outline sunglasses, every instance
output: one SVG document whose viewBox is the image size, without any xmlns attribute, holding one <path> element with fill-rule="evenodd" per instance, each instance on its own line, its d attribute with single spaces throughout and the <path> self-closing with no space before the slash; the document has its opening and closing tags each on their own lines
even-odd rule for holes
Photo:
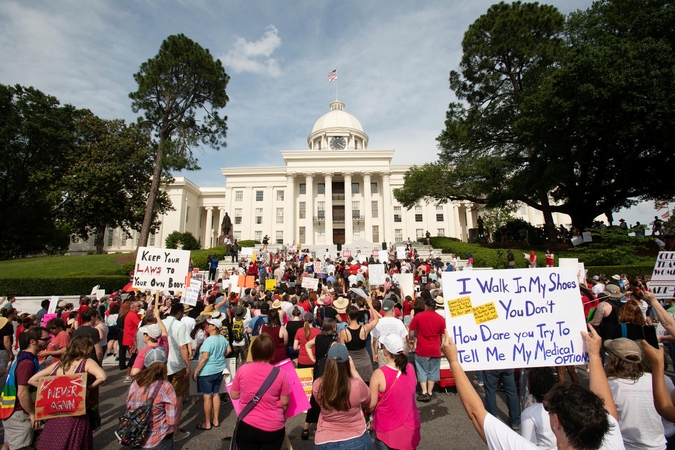
<svg viewBox="0 0 675 450">
<path fill-rule="evenodd" d="M 43 341 L 48 341 L 51 339 L 48 337 L 46 338 L 39 338 L 36 340 Z"/>
</svg>

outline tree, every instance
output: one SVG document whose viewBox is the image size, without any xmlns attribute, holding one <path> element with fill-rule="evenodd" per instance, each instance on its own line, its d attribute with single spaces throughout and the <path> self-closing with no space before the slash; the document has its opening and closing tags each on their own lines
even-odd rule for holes
<svg viewBox="0 0 675 450">
<path fill-rule="evenodd" d="M 163 42 L 157 55 L 141 65 L 140 71 L 133 76 L 138 84 L 138 90 L 129 94 L 134 112 L 144 111 L 144 117 L 138 122 L 152 130 L 155 139 L 154 146 L 155 157 L 153 175 L 138 246 L 146 246 L 152 225 L 154 207 L 159 190 L 163 170 L 198 169 L 197 160 L 193 154 L 193 148 L 201 143 L 217 149 L 225 145 L 227 116 L 220 117 L 217 109 L 224 108 L 228 100 L 226 89 L 229 79 L 219 60 L 214 60 L 209 52 L 183 34 L 170 36 Z"/>
<path fill-rule="evenodd" d="M 165 242 L 166 248 L 172 249 L 176 249 L 179 242 L 181 245 L 183 250 L 199 250 L 201 246 L 198 240 L 190 232 L 186 232 L 182 233 L 178 231 L 174 231 L 166 237 Z"/>
<path fill-rule="evenodd" d="M 75 145 L 75 125 L 79 112 L 72 105 L 61 105 L 57 99 L 30 87 L 0 85 L 0 260 L 35 254 L 54 253 L 67 249 L 69 242 L 69 231 L 57 221 L 58 208 L 61 200 L 58 184 L 69 168 L 68 162 Z"/>
<path fill-rule="evenodd" d="M 99 118 L 89 111 L 85 111 L 76 124 L 77 144 L 74 150 L 67 158 L 69 169 L 59 184 L 63 194 L 59 215 L 74 235 L 86 240 L 92 233 L 95 237 L 96 253 L 103 253 L 105 232 L 106 228 L 141 229 L 148 195 L 152 181 L 154 163 L 150 137 L 135 125 L 127 126 L 123 120 L 105 120 Z M 171 210 L 171 201 L 165 192 L 159 191 L 154 204 L 151 229 L 155 231 L 159 226 L 157 216 Z"/>
</svg>

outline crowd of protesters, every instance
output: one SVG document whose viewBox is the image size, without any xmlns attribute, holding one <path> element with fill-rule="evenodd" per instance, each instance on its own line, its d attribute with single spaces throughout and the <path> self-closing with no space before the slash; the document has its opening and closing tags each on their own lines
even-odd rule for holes
<svg viewBox="0 0 675 450">
<path fill-rule="evenodd" d="M 671 399 L 675 386 L 664 374 L 664 352 L 643 343 L 648 327 L 675 360 L 675 307 L 669 299 L 666 308 L 650 293 L 643 279 L 630 280 L 624 275 L 594 276 L 579 288 L 589 330 L 584 334 L 590 358 L 590 389 L 581 388 L 574 367 L 522 368 L 519 394 L 513 370 L 488 370 L 465 375 L 445 326 L 441 272 L 458 268 L 456 258 L 445 264 L 434 255 L 423 261 L 412 244 L 407 246 L 406 259 L 398 259 L 392 250 L 385 261 L 359 254 L 347 257 L 326 252 L 318 258 L 307 251 L 257 251 L 255 259 L 240 258 L 237 266 L 204 282 L 203 293 L 193 307 L 181 302 L 181 292 L 115 292 L 99 301 L 83 296 L 78 305 L 59 301 L 55 317 L 43 323 L 50 302 L 43 303 L 37 315 L 20 315 L 10 301 L 2 307 L 0 366 L 7 376 L 1 404 L 6 448 L 92 449 L 99 388 L 106 381 L 103 358 L 115 358 L 129 385 L 126 407 L 131 412 L 150 399 L 153 411 L 141 448 L 168 449 L 191 434 L 181 427 L 182 410 L 192 378 L 202 399 L 204 416 L 196 428 L 205 431 L 221 425 L 220 405 L 229 398 L 221 391 L 225 372 L 233 381 L 229 397 L 240 402 L 241 410 L 235 439 L 241 449 L 281 448 L 286 435 L 285 413 L 289 403 L 289 380 L 274 365 L 289 358 L 297 368 L 314 368 L 313 390 L 300 439 L 309 440 L 313 430 L 316 449 L 416 449 L 422 439 L 419 405 L 435 400 L 442 358 L 447 358 L 461 401 L 480 436 L 494 449 L 563 448 L 675 449 L 675 407 Z M 34 391 L 43 376 L 86 372 L 88 385 L 87 408 L 95 413 L 83 416 L 51 419 L 42 424 L 35 418 Z M 505 390 L 509 413 L 506 425 L 497 419 L 496 393 L 500 384 Z M 385 283 L 376 285 L 370 282 L 369 265 L 385 263 Z M 253 276 L 252 287 L 240 288 L 229 283 L 232 276 Z M 402 273 L 413 274 L 412 292 L 404 292 L 398 282 Z M 317 279 L 316 288 L 302 288 L 304 278 Z"/>
</svg>

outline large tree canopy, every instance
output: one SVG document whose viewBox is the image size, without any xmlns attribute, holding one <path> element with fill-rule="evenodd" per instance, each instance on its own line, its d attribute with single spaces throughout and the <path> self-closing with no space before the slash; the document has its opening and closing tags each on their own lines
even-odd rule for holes
<svg viewBox="0 0 675 450">
<path fill-rule="evenodd" d="M 519 201 L 542 211 L 547 224 L 552 226 L 551 211 L 570 214 L 574 225 L 582 229 L 590 225 L 597 215 L 613 212 L 638 200 L 673 196 L 675 186 L 665 178 L 674 165 L 673 133 L 675 101 L 674 5 L 666 0 L 607 0 L 598 2 L 587 10 L 571 14 L 566 21 L 553 7 L 518 2 L 494 5 L 469 28 L 463 41 L 464 54 L 458 72 L 450 72 L 450 86 L 461 102 L 450 105 L 444 130 L 438 138 L 440 152 L 438 163 L 410 169 L 403 188 L 395 192 L 397 199 L 409 207 L 424 197 L 439 201 L 464 199 L 491 206 L 498 206 L 508 200 Z M 438 187 L 438 178 L 445 182 Z"/>
<path fill-rule="evenodd" d="M 155 163 L 139 245 L 146 246 L 152 225 L 152 213 L 159 190 L 163 170 L 198 169 L 197 161 L 192 152 L 193 148 L 201 143 L 217 149 L 225 145 L 226 129 L 226 117 L 220 117 L 217 110 L 225 107 L 228 100 L 226 89 L 229 79 L 220 61 L 213 58 L 209 51 L 183 35 L 171 35 L 163 42 L 157 55 L 141 65 L 140 70 L 134 77 L 138 85 L 138 90 L 129 94 L 134 112 L 144 111 L 144 118 L 140 120 L 141 124 L 150 128 L 155 136 Z"/>
</svg>

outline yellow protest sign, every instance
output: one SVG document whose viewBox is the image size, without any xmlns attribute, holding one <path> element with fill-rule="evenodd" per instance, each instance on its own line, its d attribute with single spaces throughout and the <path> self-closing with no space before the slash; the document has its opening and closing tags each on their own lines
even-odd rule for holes
<svg viewBox="0 0 675 450">
<path fill-rule="evenodd" d="M 476 324 L 480 325 L 479 324 L 499 318 L 494 302 L 490 302 L 473 308 L 473 311 Z"/>
<path fill-rule="evenodd" d="M 275 290 L 276 286 L 276 279 L 267 279 L 265 282 L 265 290 L 270 291 Z"/>
<path fill-rule="evenodd" d="M 448 308 L 452 317 L 457 317 L 468 314 L 472 313 L 473 309 L 470 296 L 464 296 L 462 297 L 448 301 Z"/>
<path fill-rule="evenodd" d="M 313 368 L 303 368 L 301 369 L 296 369 L 297 373 L 306 395 L 308 400 L 310 400 L 312 394 L 313 378 Z"/>
</svg>

